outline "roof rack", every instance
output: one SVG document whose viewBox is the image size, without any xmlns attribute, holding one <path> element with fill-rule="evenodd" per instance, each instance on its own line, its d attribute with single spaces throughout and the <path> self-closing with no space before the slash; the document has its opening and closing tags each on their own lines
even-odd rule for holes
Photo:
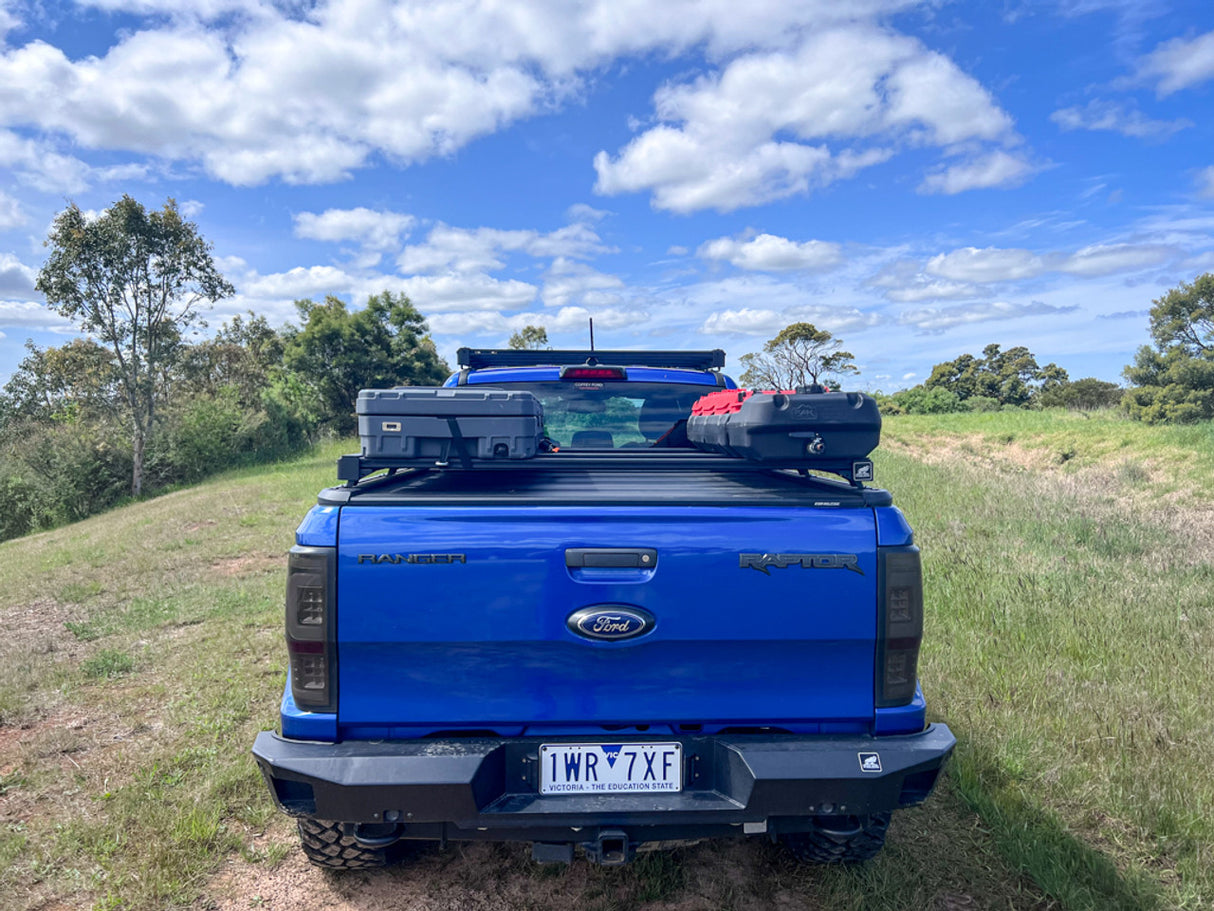
<svg viewBox="0 0 1214 911">
<path fill-rule="evenodd" d="M 464 347 L 457 351 L 458 366 L 473 369 L 492 367 L 562 366 L 603 364 L 701 370 L 715 370 L 725 365 L 725 352 L 721 349 L 705 351 L 603 350 L 564 350 L 472 349 Z"/>
<path fill-rule="evenodd" d="M 628 471 L 680 470 L 695 469 L 726 471 L 738 473 L 755 473 L 792 469 L 804 474 L 812 470 L 835 474 L 856 488 L 863 488 L 863 481 L 873 481 L 873 464 L 869 459 L 844 460 L 816 459 L 811 463 L 803 459 L 761 462 L 690 449 L 667 449 L 614 451 L 592 450 L 566 450 L 540 453 L 530 459 L 466 460 L 437 460 L 433 458 L 370 457 L 359 454 L 344 455 L 338 458 L 338 478 L 352 488 L 376 472 L 386 469 L 389 474 L 371 479 L 376 481 L 408 469 L 446 470 L 456 472 L 520 472 L 554 470 L 614 469 Z"/>
</svg>

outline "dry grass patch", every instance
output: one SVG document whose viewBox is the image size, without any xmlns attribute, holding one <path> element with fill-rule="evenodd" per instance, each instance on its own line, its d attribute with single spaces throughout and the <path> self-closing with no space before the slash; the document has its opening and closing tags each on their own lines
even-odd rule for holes
<svg viewBox="0 0 1214 911">
<path fill-rule="evenodd" d="M 528 846 L 454 842 L 445 852 L 425 846 L 406 862 L 384 870 L 335 874 L 310 866 L 296 847 L 293 828 L 280 819 L 258 840 L 264 860 L 231 856 L 194 905 L 195 911 L 243 911 L 250 908 L 350 911 L 501 909 L 528 911 L 566 911 L 571 907 L 593 911 L 701 911 L 707 909 L 813 911 L 902 911 L 982 909 L 986 911 L 1048 911 L 1056 906 L 1001 860 L 988 832 L 947 788 L 926 807 L 895 815 L 887 850 L 873 862 L 851 870 L 796 865 L 783 850 L 761 839 L 707 841 L 692 847 L 642 853 L 631 866 L 599 869 L 579 859 L 571 866 L 533 864 Z"/>
</svg>

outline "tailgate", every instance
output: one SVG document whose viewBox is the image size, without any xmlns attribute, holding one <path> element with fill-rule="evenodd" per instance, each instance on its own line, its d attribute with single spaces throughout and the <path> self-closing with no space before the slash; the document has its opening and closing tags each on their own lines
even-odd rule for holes
<svg viewBox="0 0 1214 911">
<path fill-rule="evenodd" d="M 877 585 L 876 534 L 872 509 L 793 507 L 476 507 L 378 506 L 342 509 L 337 579 L 338 721 L 345 731 L 398 726 L 384 736 L 408 736 L 408 727 L 499 730 L 512 725 L 866 723 L 872 719 Z M 598 604 L 638 608 L 656 621 L 650 632 L 626 641 L 598 641 L 577 636 L 566 623 L 572 613 Z M 588 549 L 652 550 L 655 566 L 570 567 L 567 552 Z"/>
</svg>

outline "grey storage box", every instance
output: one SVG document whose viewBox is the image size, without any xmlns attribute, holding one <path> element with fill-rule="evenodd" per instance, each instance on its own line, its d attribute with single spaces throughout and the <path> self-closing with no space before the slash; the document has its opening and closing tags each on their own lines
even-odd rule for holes
<svg viewBox="0 0 1214 911">
<path fill-rule="evenodd" d="M 362 456 L 371 459 L 433 460 L 439 462 L 473 460 L 527 459 L 536 456 L 543 434 L 543 414 L 541 402 L 529 392 L 492 389 L 477 390 L 464 387 L 401 387 L 388 390 L 361 390 L 356 405 Z"/>
</svg>

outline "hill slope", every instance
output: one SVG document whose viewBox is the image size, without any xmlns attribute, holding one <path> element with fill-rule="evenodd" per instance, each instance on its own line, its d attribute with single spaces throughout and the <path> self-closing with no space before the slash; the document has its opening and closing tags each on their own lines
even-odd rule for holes
<svg viewBox="0 0 1214 911">
<path fill-rule="evenodd" d="M 1214 711 L 1203 703 L 1214 631 L 1209 610 L 1211 503 L 1145 510 L 1132 483 L 1114 479 L 1094 495 L 1082 477 L 985 460 L 957 445 L 941 460 L 947 427 L 929 436 L 911 420 L 891 419 L 878 471 L 917 529 L 929 572 L 929 632 L 921 670 L 934 712 L 950 721 L 961 742 L 949 779 L 926 807 L 897 815 L 886 853 L 858 871 L 799 869 L 766 843 L 710 844 L 652 857 L 627 869 L 553 869 L 531 866 L 525 848 L 479 846 L 425 854 L 412 865 L 373 876 L 336 879 L 300 865 L 288 821 L 275 813 L 247 750 L 257 729 L 273 726 L 285 668 L 280 626 L 283 555 L 316 490 L 331 482 L 339 444 L 297 462 L 229 474 L 206 484 L 0 547 L 0 750 L 0 905 L 20 909 L 52 905 L 149 908 L 195 903 L 197 907 L 392 907 L 405 896 L 415 908 L 493 905 L 540 908 L 716 907 L 865 908 L 1195 908 L 1214 903 L 1208 851 L 1214 777 L 1196 745 L 1209 742 Z M 1088 467 L 1099 475 L 1118 470 L 1100 453 Z"/>
</svg>

